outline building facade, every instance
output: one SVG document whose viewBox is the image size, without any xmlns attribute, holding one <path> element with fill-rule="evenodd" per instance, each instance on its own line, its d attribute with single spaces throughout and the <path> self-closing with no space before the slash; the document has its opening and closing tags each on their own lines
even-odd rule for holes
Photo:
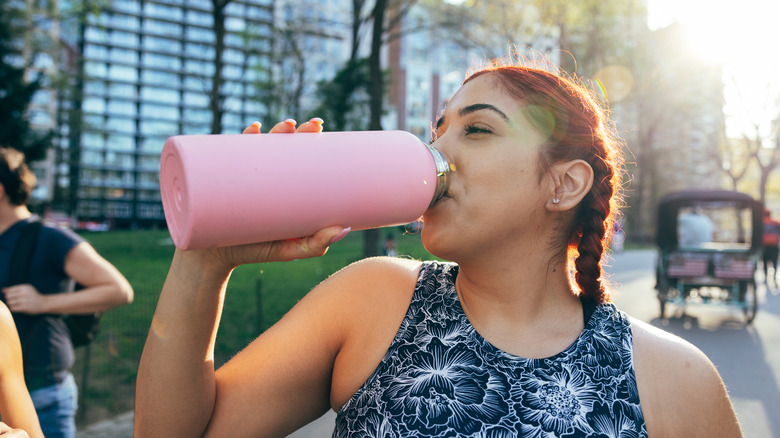
<svg viewBox="0 0 780 438">
<path fill-rule="evenodd" d="M 63 39 L 69 47 L 66 67 L 72 73 L 75 89 L 64 101 L 59 149 L 58 182 L 63 194 L 59 203 L 81 224 L 98 224 L 104 227 L 144 227 L 165 225 L 159 188 L 160 153 L 167 138 L 179 134 L 210 134 L 212 118 L 210 93 L 215 72 L 215 46 L 214 17 L 211 0 L 110 0 L 102 11 L 75 21 L 63 31 Z M 239 133 L 264 111 L 263 103 L 254 98 L 258 84 L 268 80 L 272 38 L 273 0 L 232 0 L 225 8 L 225 30 L 222 74 L 225 81 L 220 89 L 223 132 Z"/>
</svg>

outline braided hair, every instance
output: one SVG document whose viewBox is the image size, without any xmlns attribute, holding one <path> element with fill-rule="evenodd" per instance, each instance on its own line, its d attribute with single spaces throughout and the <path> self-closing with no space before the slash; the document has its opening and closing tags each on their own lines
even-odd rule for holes
<svg viewBox="0 0 780 438">
<path fill-rule="evenodd" d="M 601 260 L 611 235 L 620 202 L 621 172 L 623 161 L 620 142 L 608 120 L 608 114 L 591 92 L 577 80 L 568 78 L 562 73 L 554 73 L 544 69 L 494 63 L 470 75 L 464 83 L 478 76 L 490 74 L 513 96 L 524 103 L 526 116 L 546 139 L 539 153 L 540 181 L 554 164 L 579 159 L 588 163 L 593 170 L 594 178 L 593 185 L 576 210 L 571 222 L 566 224 L 562 233 L 569 260 L 573 262 L 572 280 L 577 286 L 582 297 L 599 303 L 612 301 L 602 276 Z"/>
</svg>

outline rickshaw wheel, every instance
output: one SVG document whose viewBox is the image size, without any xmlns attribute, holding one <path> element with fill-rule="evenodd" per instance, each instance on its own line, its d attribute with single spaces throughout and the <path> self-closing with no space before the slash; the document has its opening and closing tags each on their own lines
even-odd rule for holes
<svg viewBox="0 0 780 438">
<path fill-rule="evenodd" d="M 745 317 L 746 324 L 751 324 L 756 316 L 758 305 L 758 300 L 755 285 L 751 282 L 744 283 L 744 288 L 741 292 L 740 302 L 744 305 L 743 309 Z"/>
</svg>

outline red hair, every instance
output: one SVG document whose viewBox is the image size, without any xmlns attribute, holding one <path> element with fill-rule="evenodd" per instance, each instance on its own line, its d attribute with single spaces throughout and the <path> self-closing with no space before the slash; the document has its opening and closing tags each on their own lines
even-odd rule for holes
<svg viewBox="0 0 780 438">
<path fill-rule="evenodd" d="M 582 296 L 599 303 L 612 301 L 602 276 L 601 259 L 610 238 L 620 203 L 621 173 L 623 161 L 620 142 L 611 125 L 606 111 L 590 91 L 578 81 L 567 78 L 563 73 L 554 73 L 541 69 L 512 65 L 494 64 L 467 77 L 464 84 L 476 77 L 488 74 L 499 82 L 509 94 L 525 103 L 525 112 L 532 125 L 548 139 L 540 149 L 540 181 L 554 163 L 580 159 L 588 163 L 593 169 L 594 179 L 590 192 L 585 196 L 576 211 L 571 223 L 566 225 L 563 237 L 569 259 L 574 262 L 573 281 L 577 284 Z"/>
</svg>

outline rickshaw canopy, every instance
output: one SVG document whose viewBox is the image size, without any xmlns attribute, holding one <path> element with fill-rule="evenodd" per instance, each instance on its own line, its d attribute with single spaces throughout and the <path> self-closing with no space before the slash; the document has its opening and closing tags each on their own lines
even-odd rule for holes
<svg viewBox="0 0 780 438">
<path fill-rule="evenodd" d="M 721 205 L 733 208 L 748 209 L 751 213 L 751 237 L 750 241 L 751 251 L 758 251 L 761 247 L 763 227 L 762 222 L 764 208 L 762 204 L 749 195 L 741 192 L 724 190 L 686 190 L 669 193 L 661 199 L 658 208 L 658 215 L 656 239 L 658 247 L 665 250 L 673 250 L 680 245 L 677 229 L 678 225 L 678 213 L 683 209 L 706 205 L 711 207 Z"/>
</svg>

